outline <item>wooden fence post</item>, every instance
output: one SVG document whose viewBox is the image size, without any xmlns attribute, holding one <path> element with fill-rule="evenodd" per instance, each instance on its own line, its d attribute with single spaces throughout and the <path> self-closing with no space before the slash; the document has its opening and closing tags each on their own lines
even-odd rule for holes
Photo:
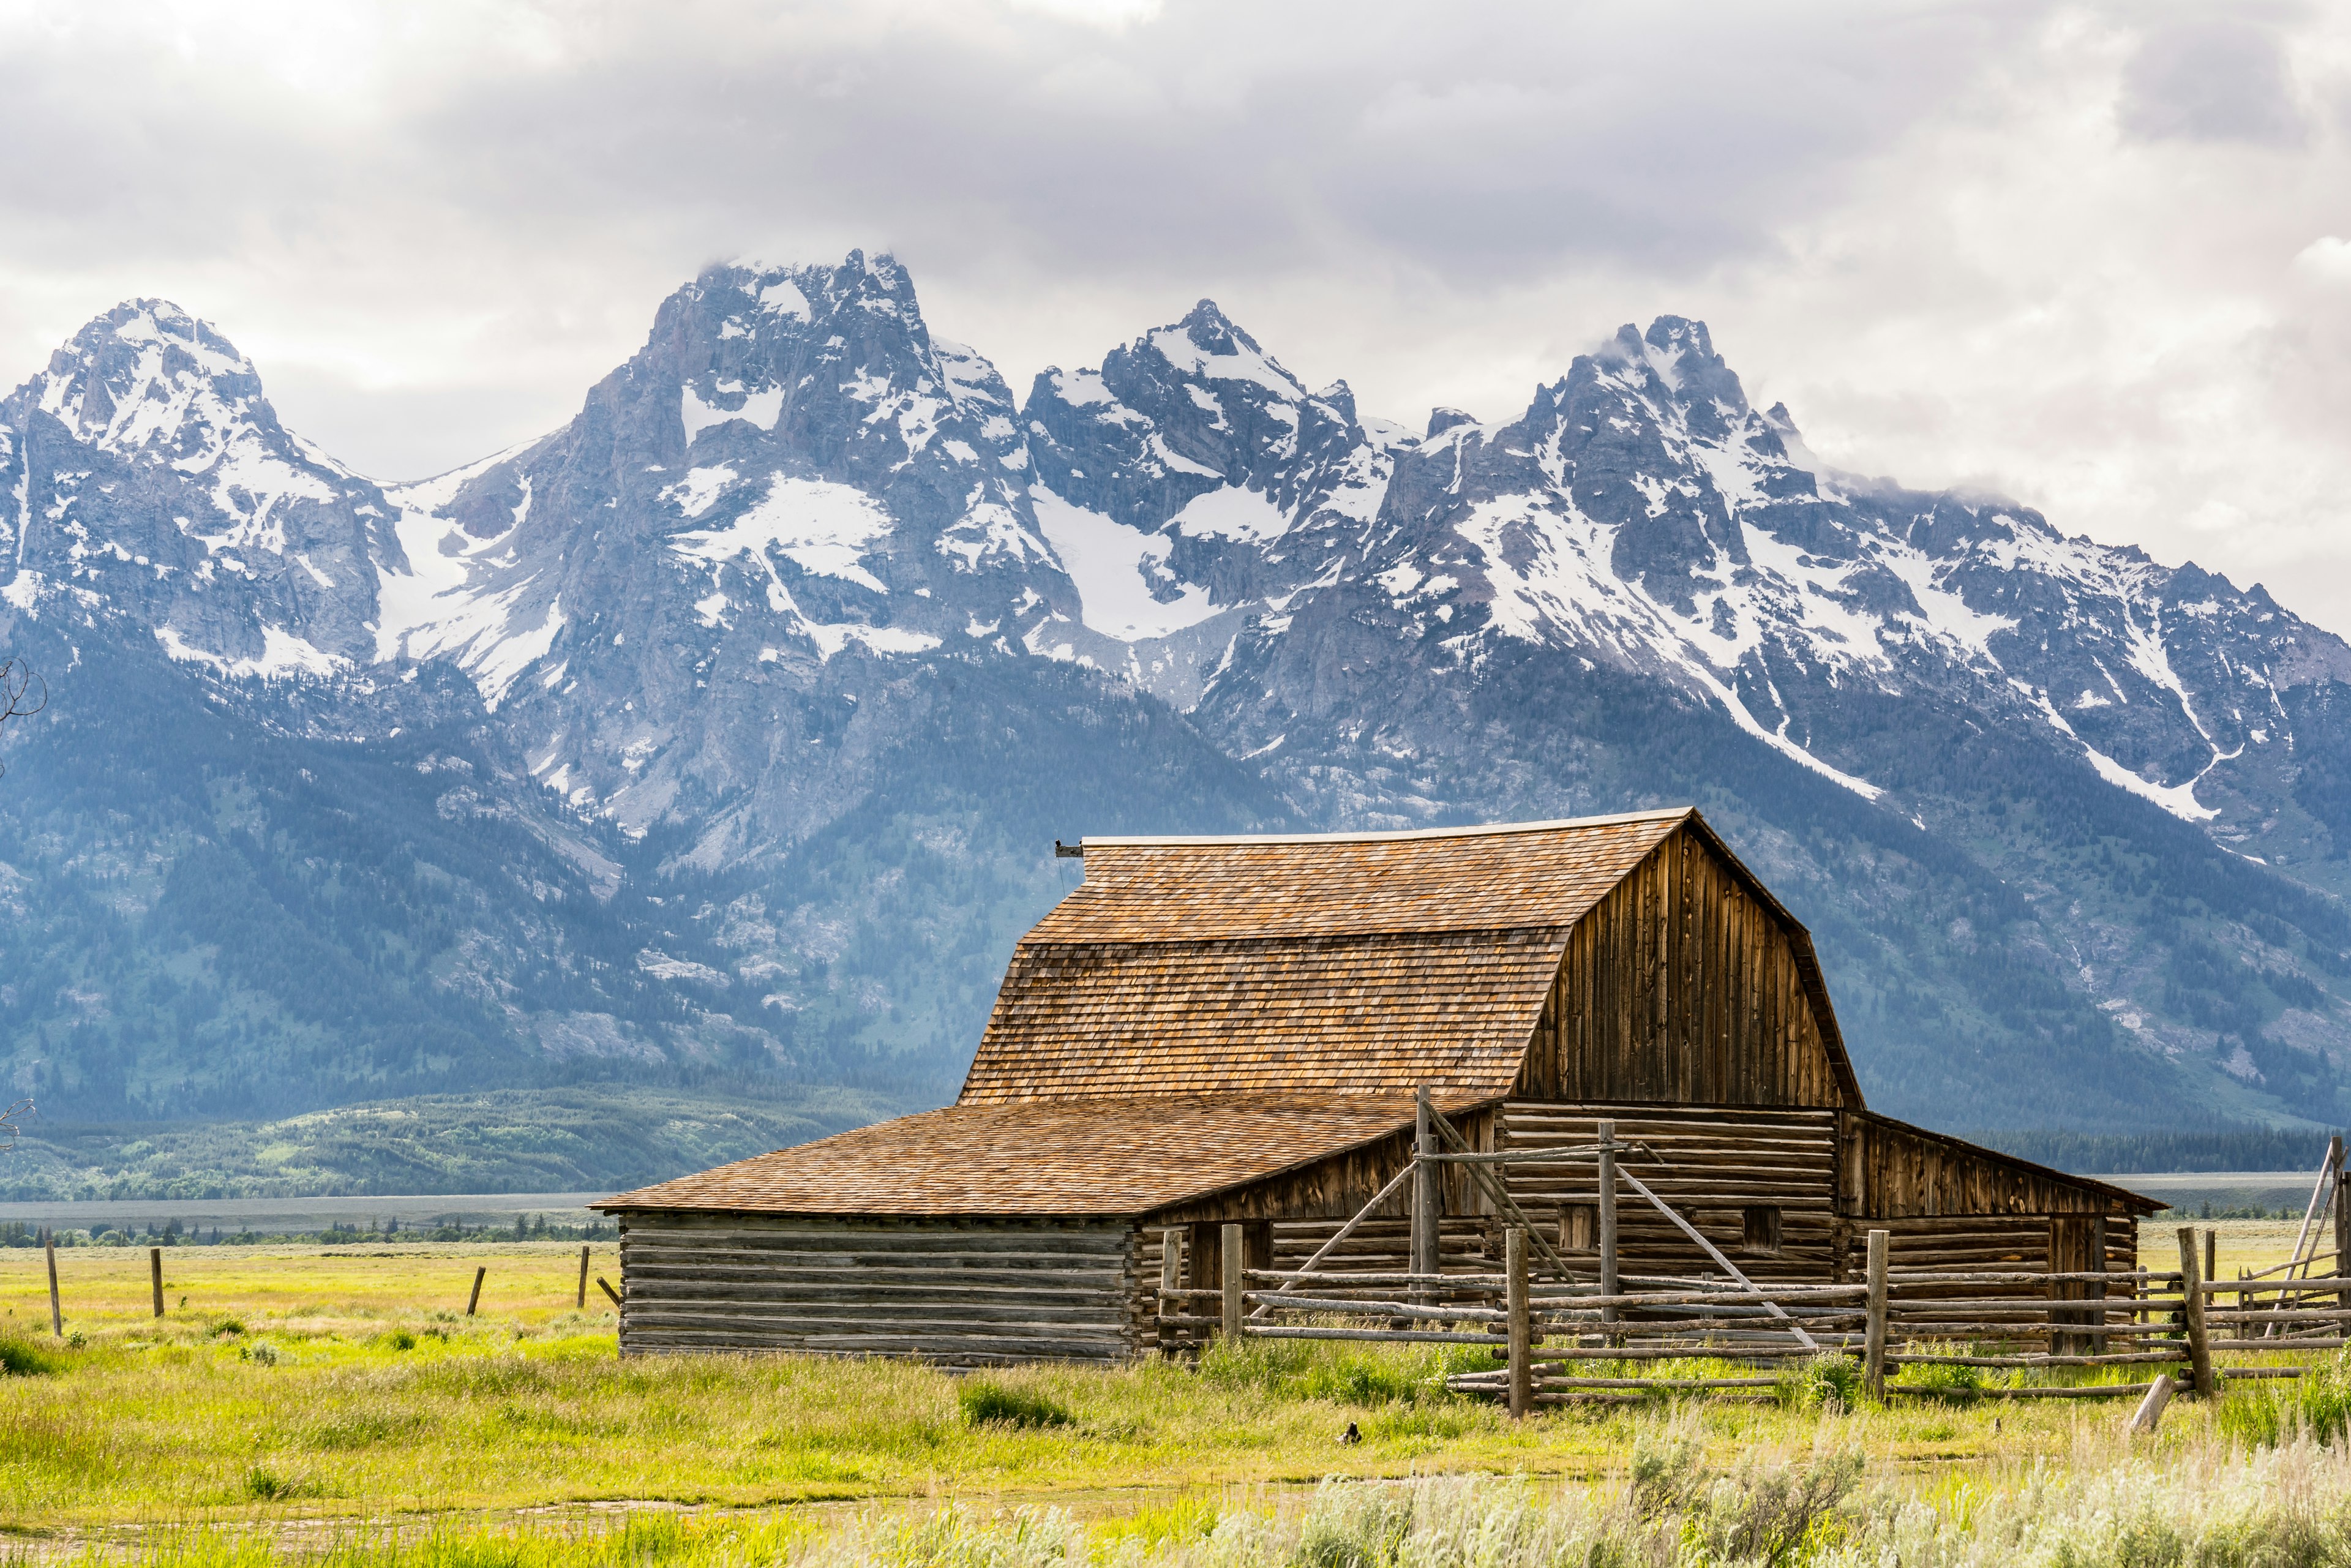
<svg viewBox="0 0 2351 1568">
<path fill-rule="evenodd" d="M 584 1312 L 590 1264 L 590 1247 L 583 1245 L 580 1251 L 575 1310 Z"/>
<path fill-rule="evenodd" d="M 1508 1406 L 1511 1418 L 1522 1418 L 1532 1406 L 1532 1335 L 1528 1259 L 1529 1235 L 1524 1228 L 1513 1226 L 1506 1229 L 1506 1295 L 1509 1367 Z"/>
<path fill-rule="evenodd" d="M 1222 1335 L 1237 1343 L 1242 1336 L 1245 1310 L 1244 1296 L 1246 1289 L 1244 1228 L 1238 1224 L 1224 1224 L 1220 1235 Z"/>
<path fill-rule="evenodd" d="M 1597 1224 L 1601 1267 L 1600 1292 L 1604 1298 L 1620 1294 L 1616 1192 L 1615 1147 L 1613 1119 L 1597 1122 Z M 1616 1322 L 1618 1310 L 1611 1305 L 1602 1308 L 1603 1322 Z"/>
<path fill-rule="evenodd" d="M 2335 1272 L 2338 1278 L 2351 1278 L 2351 1172 L 2345 1171 L 2340 1139 L 2338 1135 L 2335 1140 L 2335 1185 L 2333 1196 L 2336 1260 Z M 2347 1314 L 2351 1314 L 2351 1287 L 2338 1292 L 2338 1307 Z M 2338 1337 L 2351 1337 L 2351 1315 L 2338 1325 Z"/>
<path fill-rule="evenodd" d="M 486 1265 L 477 1266 L 466 1311 L 468 1316 L 475 1315 L 486 1271 Z"/>
<path fill-rule="evenodd" d="M 602 1276 L 598 1276 L 596 1281 L 599 1287 L 611 1300 L 616 1310 L 622 1308 L 622 1297 Z"/>
<path fill-rule="evenodd" d="M 1888 1310 L 1888 1260 L 1890 1234 L 1886 1229 L 1871 1229 L 1866 1236 L 1866 1320 L 1865 1354 L 1865 1387 L 1871 1399 L 1884 1399 Z"/>
<path fill-rule="evenodd" d="M 1417 1089 L 1409 1272 L 1432 1275 L 1440 1271 L 1441 1256 L 1438 1180 L 1440 1169 L 1432 1157 L 1439 1152 L 1428 1091 L 1425 1085 Z M 1416 1303 L 1434 1300 L 1434 1291 L 1426 1284 L 1415 1284 L 1412 1298 Z"/>
<path fill-rule="evenodd" d="M 2195 1227 L 2179 1227 L 2178 1237 L 2182 1283 L 2183 1318 L 2196 1396 L 2210 1401 L 2219 1396 L 2207 1336 Z"/>
<path fill-rule="evenodd" d="M 63 1337 L 61 1311 L 54 1230 L 44 1227 L 42 1233 L 47 1257 L 47 1281 L 52 1316 L 53 1334 L 59 1338 Z"/>
<path fill-rule="evenodd" d="M 164 1304 L 162 1257 L 162 1248 L 151 1248 L 151 1272 L 153 1316 L 160 1319 L 164 1315 Z"/>
<path fill-rule="evenodd" d="M 1181 1330 L 1173 1330 L 1163 1321 L 1167 1315 L 1189 1312 L 1189 1302 L 1171 1299 L 1168 1293 L 1183 1289 L 1182 1247 L 1186 1230 L 1172 1228 L 1161 1229 L 1162 1256 L 1160 1276 L 1161 1295 L 1157 1309 L 1162 1321 L 1157 1329 L 1159 1347 L 1164 1351 L 1171 1349 L 1180 1338 Z"/>
<path fill-rule="evenodd" d="M 2203 1263 L 2200 1278 L 2207 1282 L 2218 1280 L 2217 1244 L 2217 1228 L 2209 1227 L 2203 1231 Z"/>
</svg>

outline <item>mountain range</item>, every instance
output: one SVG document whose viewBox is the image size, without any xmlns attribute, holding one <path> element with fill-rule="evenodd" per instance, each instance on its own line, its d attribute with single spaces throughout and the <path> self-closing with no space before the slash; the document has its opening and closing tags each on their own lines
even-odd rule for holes
<svg viewBox="0 0 2351 1568">
<path fill-rule="evenodd" d="M 280 423 L 254 366 L 214 328 L 164 300 L 129 300 L 89 323 L 0 404 L 0 643 L 47 678 L 50 706 L 6 731 L 0 805 L 0 1077 L 54 1117 L 92 1122 L 277 1116 L 405 1096 L 622 1082 L 737 1098 L 831 1085 L 910 1104 L 952 1096 L 1013 939 L 1078 878 L 1052 845 L 1085 833 L 1402 828 L 1697 803 L 1815 935 L 1859 1074 L 1880 1110 L 1951 1129 L 2327 1124 L 2351 1112 L 2351 647 L 2250 586 L 2074 536 L 2011 500 L 1836 472 L 1809 453 L 1787 408 L 1754 409 L 1702 323 L 1669 316 L 1601 341 L 1504 420 L 1437 408 L 1417 430 L 1364 413 L 1343 381 L 1311 390 L 1211 302 L 1017 394 L 983 356 L 931 332 L 903 265 L 855 252 L 837 266 L 715 266 L 660 304 L 643 348 L 593 387 L 566 427 L 433 479 L 392 485 L 359 475 Z"/>
</svg>

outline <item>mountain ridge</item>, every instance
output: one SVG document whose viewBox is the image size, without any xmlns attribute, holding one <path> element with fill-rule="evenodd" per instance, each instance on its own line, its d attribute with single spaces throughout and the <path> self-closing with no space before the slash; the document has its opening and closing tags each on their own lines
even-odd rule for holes
<svg viewBox="0 0 2351 1568">
<path fill-rule="evenodd" d="M 565 428 L 422 482 L 365 480 L 283 430 L 249 363 L 216 331 L 164 301 L 131 301 L 92 322 L 0 407 L 5 635 L 60 672 L 67 709 L 12 737 L 0 857 L 28 927 L 0 954 L 46 978 L 0 992 L 12 1082 L 85 1110 L 169 1111 L 169 1063 L 225 1082 L 262 1060 L 291 1076 L 272 1113 L 391 1082 L 339 1066 L 331 1025 L 292 1026 L 294 981 L 222 982 L 228 958 L 179 915 L 172 875 L 193 855 L 236 858 L 281 922 L 310 919 L 401 857 L 424 819 L 457 829 L 414 886 L 465 890 L 413 953 L 388 912 L 350 930 L 384 993 L 474 1042 L 409 1055 L 416 1091 L 528 1084 L 566 1061 L 660 1082 L 716 1068 L 838 1082 L 894 1073 L 936 1095 L 971 1046 L 1009 940 L 1071 883 L 1048 846 L 1077 831 L 1418 826 L 1698 800 L 1816 931 L 1866 1086 L 1897 1113 L 1963 1126 L 2158 1124 L 2181 1105 L 2254 1122 L 2339 1119 L 2351 1044 L 2349 645 L 2222 577 L 2075 538 L 2000 497 L 1913 490 L 1819 465 L 1784 406 L 1757 412 L 1703 323 L 1669 316 L 1604 340 L 1502 421 L 1434 410 L 1422 434 L 1362 413 L 1343 380 L 1312 392 L 1210 300 L 1015 397 L 983 356 L 931 332 L 902 265 L 854 251 L 838 266 L 714 266 L 661 304 L 643 349 L 592 388 Z M 165 762 L 86 727 L 129 693 L 207 756 L 202 801 L 157 817 Z M 93 899 L 123 912 L 104 967 L 59 936 Z M 344 800 L 296 786 L 319 770 L 303 745 L 334 752 Z M 383 911 L 433 904 L 383 883 Z"/>
</svg>

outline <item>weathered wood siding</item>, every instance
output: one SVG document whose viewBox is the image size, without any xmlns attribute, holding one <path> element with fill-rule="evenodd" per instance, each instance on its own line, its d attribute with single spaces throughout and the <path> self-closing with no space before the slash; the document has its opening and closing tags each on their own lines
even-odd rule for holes
<svg viewBox="0 0 2351 1568">
<path fill-rule="evenodd" d="M 1865 1112 L 1847 1116 L 1848 1159 L 1845 1195 L 1850 1214 L 1885 1218 L 2121 1213 L 2126 1208 L 2100 1188 L 2037 1169 L 1961 1141 L 1907 1126 Z"/>
<path fill-rule="evenodd" d="M 622 1354 L 725 1349 L 902 1355 L 971 1364 L 1050 1359 L 1114 1361 L 1134 1354 L 1140 1328 L 1135 1312 L 1141 1238 L 1131 1222 L 828 1218 L 640 1211 L 620 1216 L 624 1294 L 620 1337 Z"/>
<path fill-rule="evenodd" d="M 1629 1104 L 1562 1104 L 1513 1100 L 1500 1112 L 1498 1148 L 1590 1146 L 1599 1120 L 1613 1119 L 1619 1141 L 1640 1145 L 1623 1154 L 1623 1166 L 1676 1209 L 1751 1280 L 1789 1281 L 1830 1279 L 1837 1264 L 1836 1113 L 1795 1109 L 1773 1112 Z M 1622 1186 L 1617 1200 L 1621 1271 L 1629 1274 L 1720 1274 L 1719 1266 L 1629 1186 Z M 1597 1205 L 1596 1165 L 1578 1163 L 1506 1167 L 1510 1196 L 1558 1246 L 1560 1217 L 1570 1205 Z M 1782 1237 L 1776 1255 L 1746 1249 L 1747 1210 L 1752 1207 L 1778 1209 Z"/>
<path fill-rule="evenodd" d="M 1573 929 L 1519 1080 L 1518 1093 L 1533 1100 L 1834 1108 L 1845 1101 L 1807 988 L 1802 963 L 1784 926 L 1704 839 L 1685 826 L 1660 843 Z"/>
</svg>

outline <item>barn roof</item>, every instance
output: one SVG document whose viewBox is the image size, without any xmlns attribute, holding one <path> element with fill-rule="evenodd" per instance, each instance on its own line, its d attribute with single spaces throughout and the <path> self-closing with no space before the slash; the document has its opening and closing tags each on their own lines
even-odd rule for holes
<svg viewBox="0 0 2351 1568">
<path fill-rule="evenodd" d="M 1280 1174 L 1409 1128 L 1416 1114 L 1411 1096 L 1358 1095 L 1318 1102 L 1275 1096 L 1189 1097 L 958 1105 L 868 1126 L 602 1200 L 595 1208 L 841 1215 L 1061 1217 L 1137 1216 Z M 1464 1110 L 1463 1101 L 1439 1100 L 1441 1109 Z"/>
<path fill-rule="evenodd" d="M 1588 819 L 1414 831 L 1313 835 L 1084 839 L 1085 880 L 1019 943 L 960 1099 L 965 1105 L 1059 1097 L 1234 1092 L 1403 1093 L 1421 1084 L 1473 1095 L 1504 1095 L 1515 1082 L 1571 928 L 1667 837 L 1699 817 L 1687 807 Z M 1841 1069 L 1824 989 L 1814 1000 Z M 1802 931 L 1756 883 L 1752 889 L 1795 934 Z"/>
</svg>

